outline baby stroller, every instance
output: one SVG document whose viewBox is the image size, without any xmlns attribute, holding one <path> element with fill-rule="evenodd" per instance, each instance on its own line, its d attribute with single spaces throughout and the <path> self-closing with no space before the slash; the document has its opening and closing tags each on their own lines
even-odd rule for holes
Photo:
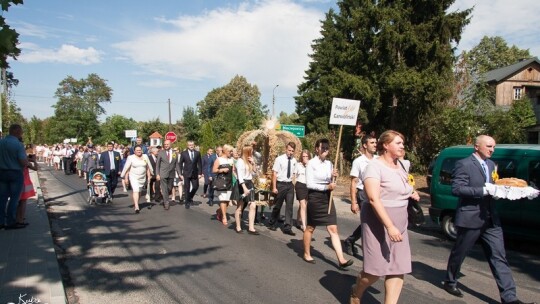
<svg viewBox="0 0 540 304">
<path fill-rule="evenodd" d="M 89 205 L 96 204 L 111 204 L 112 200 L 110 196 L 110 193 L 107 186 L 107 178 L 103 170 L 99 169 L 91 169 L 89 173 L 88 192 L 89 192 L 88 201 Z"/>
</svg>

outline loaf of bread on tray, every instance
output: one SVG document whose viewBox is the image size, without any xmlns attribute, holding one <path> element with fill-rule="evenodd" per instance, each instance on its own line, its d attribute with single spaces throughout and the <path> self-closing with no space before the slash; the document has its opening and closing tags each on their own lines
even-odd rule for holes
<svg viewBox="0 0 540 304">
<path fill-rule="evenodd" d="M 498 179 L 495 183 L 497 185 L 503 186 L 522 187 L 527 187 L 528 185 L 526 181 L 521 179 L 515 178 L 500 178 L 502 179 Z"/>
</svg>

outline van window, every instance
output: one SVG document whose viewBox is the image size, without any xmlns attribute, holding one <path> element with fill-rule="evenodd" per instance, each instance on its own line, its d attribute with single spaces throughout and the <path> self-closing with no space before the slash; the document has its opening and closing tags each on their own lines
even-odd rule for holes
<svg viewBox="0 0 540 304">
<path fill-rule="evenodd" d="M 514 160 L 508 159 L 497 159 L 495 162 L 498 167 L 497 171 L 499 176 L 499 178 L 516 177 L 516 164 Z M 448 158 L 443 161 L 441 168 L 440 177 L 440 184 L 447 185 L 451 185 L 452 181 L 452 175 L 456 162 L 461 158 Z M 538 169 L 537 170 L 538 181 L 540 182 L 540 162 L 537 162 Z"/>
<path fill-rule="evenodd" d="M 530 161 L 529 164 L 528 173 L 529 185 L 537 189 L 539 189 L 540 183 L 540 161 Z"/>
<path fill-rule="evenodd" d="M 445 185 L 451 185 L 452 181 L 452 175 L 455 165 L 455 163 L 461 158 L 446 158 L 448 159 L 444 159 L 444 160 L 441 167 L 440 176 L 440 181 L 439 179 L 440 184 Z"/>
<path fill-rule="evenodd" d="M 493 161 L 497 164 L 497 172 L 499 176 L 499 178 L 503 178 L 516 177 L 516 164 L 515 160 L 507 159 L 498 159 Z"/>
</svg>

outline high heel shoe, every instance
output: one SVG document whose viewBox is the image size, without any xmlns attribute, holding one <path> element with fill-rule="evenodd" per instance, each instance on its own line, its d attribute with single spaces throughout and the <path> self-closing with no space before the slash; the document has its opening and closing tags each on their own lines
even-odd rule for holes
<svg viewBox="0 0 540 304">
<path fill-rule="evenodd" d="M 140 213 L 140 209 L 135 209 L 135 213 L 138 214 Z"/>
<path fill-rule="evenodd" d="M 349 304 L 358 304 L 360 303 L 360 299 L 356 294 L 356 285 L 353 285 L 351 289 L 350 300 Z"/>
</svg>

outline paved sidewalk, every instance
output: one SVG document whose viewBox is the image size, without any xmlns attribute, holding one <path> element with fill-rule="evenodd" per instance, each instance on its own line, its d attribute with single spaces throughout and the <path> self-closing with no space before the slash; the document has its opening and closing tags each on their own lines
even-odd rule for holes
<svg viewBox="0 0 540 304">
<path fill-rule="evenodd" d="M 66 297 L 55 252 L 47 213 L 38 177 L 36 171 L 29 171 L 37 193 L 37 197 L 27 200 L 26 221 L 31 224 L 24 229 L 8 230 L 0 230 L 0 242 L 1 246 L 0 253 L 0 304 L 11 303 L 46 303 L 53 304 L 66 303 Z"/>
</svg>

